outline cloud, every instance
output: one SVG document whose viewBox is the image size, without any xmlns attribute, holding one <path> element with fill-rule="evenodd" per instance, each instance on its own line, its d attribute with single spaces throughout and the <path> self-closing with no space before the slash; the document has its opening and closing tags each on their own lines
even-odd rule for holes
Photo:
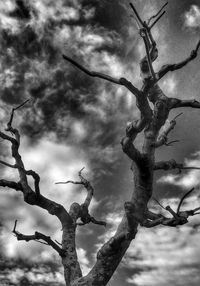
<svg viewBox="0 0 200 286">
<path fill-rule="evenodd" d="M 185 23 L 184 23 L 186 27 L 193 28 L 199 28 L 200 26 L 200 10 L 199 6 L 195 5 L 193 5 L 189 8 L 191 9 L 185 13 L 184 17 Z"/>
<path fill-rule="evenodd" d="M 77 251 L 77 253 L 79 261 L 82 271 L 83 275 L 87 275 L 87 274 L 90 270 L 89 264 L 90 266 L 90 261 L 88 259 L 86 254 L 86 250 L 85 250 L 82 248 L 78 248 Z"/>
<path fill-rule="evenodd" d="M 166 77 L 162 82 L 161 86 L 164 93 L 168 95 L 166 96 L 171 95 L 175 94 L 177 85 L 177 81 L 175 75 L 171 75 L 171 76 Z"/>
</svg>

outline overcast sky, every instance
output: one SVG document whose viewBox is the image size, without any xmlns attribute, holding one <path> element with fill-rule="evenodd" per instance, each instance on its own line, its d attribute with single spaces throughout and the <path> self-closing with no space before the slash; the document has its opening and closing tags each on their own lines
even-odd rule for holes
<svg viewBox="0 0 200 286">
<path fill-rule="evenodd" d="M 125 77 L 140 89 L 141 85 L 139 66 L 139 61 L 144 54 L 144 45 L 138 33 L 136 24 L 130 16 L 132 12 L 127 1 L 109 0 L 5 0 L 0 2 L 0 95 L 0 125 L 3 130 L 12 107 L 30 98 L 31 100 L 25 107 L 17 112 L 14 123 L 21 129 L 22 139 L 20 151 L 26 167 L 37 171 L 41 176 L 41 192 L 50 198 L 62 203 L 68 208 L 73 201 L 82 202 L 85 196 L 85 191 L 70 185 L 61 186 L 53 183 L 70 179 L 77 179 L 77 172 L 85 165 L 85 174 L 95 187 L 95 194 L 90 212 L 99 219 L 106 220 L 108 224 L 106 229 L 100 226 L 86 226 L 78 230 L 77 239 L 77 246 L 84 273 L 92 266 L 98 247 L 111 236 L 120 221 L 124 202 L 130 199 L 132 188 L 132 180 L 129 160 L 121 150 L 120 141 L 124 135 L 127 122 L 137 118 L 139 114 L 132 94 L 125 89 L 99 79 L 90 78 L 62 59 L 62 52 L 92 70 L 99 71 L 118 78 Z M 109 286 L 139 285 L 144 286 L 188 285 L 195 286 L 200 284 L 200 251 L 198 243 L 200 233 L 185 225 L 178 230 L 159 227 L 150 230 L 141 228 L 116 273 L 110 282 Z M 38 208 L 25 205 L 20 194 L 10 190 L 1 189 L 0 216 L 3 226 L 3 239 L 6 254 L 10 257 L 21 257 L 44 260 L 52 258 L 53 250 L 34 242 L 30 243 L 17 242 L 11 233 L 15 219 L 19 220 L 18 227 L 21 232 L 30 234 L 36 231 L 42 231 L 60 241 L 61 237 L 60 225 L 57 220 Z M 152 30 L 159 49 L 159 57 L 154 66 L 157 71 L 163 64 L 179 62 L 189 56 L 200 38 L 200 0 L 170 0 L 166 14 Z M 200 166 L 200 146 L 199 141 L 200 129 L 199 110 L 183 109 L 184 114 L 178 119 L 177 124 L 169 139 L 181 141 L 172 147 L 161 147 L 157 153 L 157 160 L 173 158 L 188 165 Z M 200 171 L 191 171 L 180 174 L 159 172 L 155 177 L 154 195 L 165 205 L 169 203 L 175 208 L 181 195 L 194 186 L 196 191 L 187 201 L 186 208 L 194 208 L 200 205 L 199 193 Z M 199 57 L 179 71 L 168 74 L 159 84 L 167 96 L 187 99 L 192 98 L 199 100 L 200 80 L 200 54 Z M 159 9 L 165 2 L 160 0 L 139 0 L 133 2 L 142 18 L 147 19 Z M 1 146 L 0 154 L 5 161 L 12 162 L 8 146 L 4 142 L 0 142 Z M 12 170 L 1 167 L 1 177 L 17 180 L 17 174 Z M 200 218 L 191 219 L 190 225 L 200 222 Z M 136 141 L 139 148 L 142 143 L 142 134 Z M 177 110 L 169 115 L 169 120 L 180 111 Z M 158 206 L 151 202 L 151 206 L 161 211 Z"/>
</svg>

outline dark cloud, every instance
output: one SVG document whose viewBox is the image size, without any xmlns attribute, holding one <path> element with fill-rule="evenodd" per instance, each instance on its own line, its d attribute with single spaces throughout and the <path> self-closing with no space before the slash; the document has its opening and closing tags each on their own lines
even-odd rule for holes
<svg viewBox="0 0 200 286">
<path fill-rule="evenodd" d="M 30 7 L 27 2 L 28 1 L 20 0 L 16 0 L 16 7 L 14 11 L 8 14 L 12 17 L 14 17 L 25 20 L 29 20 L 31 18 L 31 14 Z"/>
</svg>

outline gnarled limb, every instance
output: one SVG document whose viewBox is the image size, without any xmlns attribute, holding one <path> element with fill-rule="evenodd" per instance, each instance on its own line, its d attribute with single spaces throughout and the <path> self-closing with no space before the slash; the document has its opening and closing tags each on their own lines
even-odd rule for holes
<svg viewBox="0 0 200 286">
<path fill-rule="evenodd" d="M 171 120 L 168 127 L 160 134 L 154 145 L 155 148 L 159 147 L 163 145 L 169 145 L 173 142 L 177 142 L 177 140 L 167 143 L 168 139 L 167 137 L 169 133 L 173 130 L 176 124 L 176 119 L 181 115 L 183 114 L 181 113 L 180 113 Z"/>
<path fill-rule="evenodd" d="M 26 170 L 20 154 L 19 153 L 20 139 L 20 135 L 17 129 L 12 127 L 13 120 L 15 111 L 20 108 L 24 106 L 28 101 L 26 101 L 21 104 L 15 108 L 13 108 L 10 117 L 9 122 L 8 120 L 6 131 L 11 133 L 14 137 L 9 136 L 0 131 L 0 137 L 5 140 L 11 141 L 11 148 L 12 156 L 16 163 L 12 165 L 1 160 L 0 163 L 12 168 L 16 168 L 18 171 L 20 179 L 18 183 L 14 182 L 10 182 L 5 180 L 1 180 L 1 186 L 6 186 L 15 190 L 19 190 L 23 193 L 25 202 L 32 205 L 36 205 L 42 208 L 47 210 L 50 214 L 55 215 L 58 217 L 62 224 L 70 223 L 70 217 L 69 215 L 63 206 L 52 201 L 41 195 L 39 189 L 39 183 L 40 179 L 38 174 L 31 170 Z M 35 181 L 35 193 L 28 184 L 27 175 L 31 175 Z"/>
<path fill-rule="evenodd" d="M 14 225 L 13 232 L 16 236 L 18 241 L 19 240 L 23 240 L 27 242 L 34 240 L 40 243 L 42 243 L 50 246 L 62 257 L 66 256 L 66 252 L 61 248 L 58 245 L 58 244 L 53 241 L 50 237 L 43 234 L 39 232 L 35 232 L 35 234 L 33 235 L 25 235 L 21 233 L 16 230 L 17 224 L 17 220 L 16 220 Z"/>
<path fill-rule="evenodd" d="M 189 57 L 185 59 L 185 60 L 181 62 L 176 64 L 172 64 L 164 65 L 157 74 L 157 81 L 158 81 L 170 71 L 175 71 L 182 68 L 183 67 L 188 64 L 188 63 L 196 58 L 198 53 L 198 50 L 200 46 L 200 42 L 199 40 L 198 44 L 197 44 L 195 49 L 193 50 L 192 51 Z"/>
<path fill-rule="evenodd" d="M 172 160 L 166 161 L 155 162 L 154 166 L 154 170 L 163 170 L 167 171 L 169 170 L 178 169 L 179 171 L 184 170 L 200 170 L 200 167 L 190 166 L 183 166 L 185 165 L 181 163 L 177 163 L 174 159 L 170 159 Z"/>
<path fill-rule="evenodd" d="M 186 224 L 188 222 L 188 218 L 191 216 L 197 215 L 200 214 L 198 211 L 200 210 L 200 207 L 196 208 L 192 210 L 184 211 L 180 211 L 180 207 L 182 203 L 186 196 L 188 196 L 193 190 L 193 189 L 186 193 L 183 197 L 180 202 L 177 209 L 177 212 L 173 211 L 173 210 L 170 206 L 166 206 L 164 209 L 168 211 L 172 216 L 172 218 L 165 217 L 164 215 L 152 213 L 151 211 L 147 212 L 147 218 L 143 223 L 142 225 L 145 227 L 150 228 L 158 225 L 162 225 L 166 226 L 175 227 Z"/>
<path fill-rule="evenodd" d="M 7 187 L 13 189 L 15 189 L 17 191 L 22 191 L 23 189 L 21 184 L 19 181 L 18 183 L 13 181 L 10 181 L 2 179 L 0 181 L 0 186 L 3 187 Z"/>
<path fill-rule="evenodd" d="M 39 198 L 40 192 L 39 184 L 40 180 L 40 177 L 35 171 L 31 170 L 25 170 L 25 169 L 21 167 L 16 164 L 13 165 L 8 163 L 1 160 L 0 159 L 0 164 L 2 164 L 8 167 L 17 169 L 21 169 L 21 171 L 25 173 L 27 175 L 28 175 L 32 176 L 34 180 L 35 192 L 38 198 Z"/>
<path fill-rule="evenodd" d="M 69 213 L 73 220 L 76 225 L 83 225 L 87 224 L 91 222 L 95 224 L 100 225 L 106 226 L 106 224 L 105 222 L 96 220 L 96 219 L 89 214 L 89 206 L 91 202 L 94 192 L 94 190 L 90 182 L 83 177 L 82 172 L 84 168 L 82 168 L 79 172 L 78 174 L 80 179 L 80 181 L 74 181 L 58 182 L 55 184 L 66 184 L 70 183 L 79 185 L 83 185 L 87 191 L 87 195 L 85 200 L 83 204 L 79 205 L 78 203 L 74 203 L 71 205 Z M 78 218 L 80 218 L 82 222 L 83 223 L 78 223 L 76 222 Z"/>
<path fill-rule="evenodd" d="M 6 131 L 10 132 L 14 137 L 8 136 L 1 132 L 0 137 L 11 142 L 11 146 L 12 156 L 15 161 L 14 165 L 9 164 L 2 161 L 4 165 L 17 169 L 19 174 L 20 180 L 18 183 L 14 182 L 10 182 L 5 180 L 0 180 L 0 186 L 12 188 L 23 193 L 25 202 L 31 205 L 35 205 L 44 209 L 48 211 L 51 215 L 55 215 L 61 223 L 63 232 L 62 247 L 60 254 L 64 268 L 64 274 L 66 282 L 66 285 L 70 285 L 71 281 L 72 281 L 78 278 L 82 275 L 80 267 L 77 256 L 75 245 L 75 232 L 76 228 L 70 215 L 62 205 L 50 200 L 44 196 L 40 194 L 39 184 L 40 178 L 36 172 L 32 170 L 26 170 L 21 157 L 19 153 L 20 139 L 20 135 L 17 129 L 13 128 L 12 124 L 14 112 L 17 108 L 12 110 L 11 116 L 9 122 L 8 122 Z M 56 249 L 56 243 L 52 242 L 49 238 L 40 233 L 36 233 L 32 236 L 22 236 L 18 234 L 18 238 L 33 239 L 42 239 L 50 244 Z M 28 175 L 32 176 L 34 180 L 35 188 L 35 193 L 31 188 L 28 183 L 27 177 Z M 23 104 L 19 106 L 20 108 Z"/>
<path fill-rule="evenodd" d="M 196 109 L 200 108 L 200 102 L 194 99 L 190 100 L 183 100 L 175 98 L 169 98 L 169 107 L 170 109 L 177 108 L 185 107 L 198 108 Z"/>
</svg>

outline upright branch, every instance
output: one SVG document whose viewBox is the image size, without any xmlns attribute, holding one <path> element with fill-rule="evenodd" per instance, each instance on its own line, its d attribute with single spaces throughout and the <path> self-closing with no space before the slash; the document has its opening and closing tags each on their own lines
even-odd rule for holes
<svg viewBox="0 0 200 286">
<path fill-rule="evenodd" d="M 200 207 L 196 208 L 192 210 L 180 211 L 180 208 L 183 202 L 194 190 L 194 188 L 193 188 L 185 194 L 184 195 L 181 199 L 178 205 L 176 213 L 168 204 L 165 208 L 155 199 L 156 202 L 165 210 L 169 212 L 172 216 L 172 218 L 167 217 L 162 214 L 157 214 L 153 213 L 150 211 L 148 211 L 146 221 L 143 222 L 143 226 L 149 228 L 154 227 L 158 225 L 162 225 L 166 226 L 175 227 L 186 224 L 188 222 L 188 218 L 195 215 L 199 214 Z"/>
<path fill-rule="evenodd" d="M 168 142 L 168 135 L 174 128 L 176 124 L 176 119 L 181 115 L 183 114 L 181 113 L 180 113 L 171 120 L 168 126 L 159 136 L 157 140 L 154 145 L 156 148 L 161 146 L 164 145 L 170 146 L 173 143 L 178 142 L 178 140 L 173 140 L 175 141 Z"/>
<path fill-rule="evenodd" d="M 140 34 L 144 41 L 147 57 L 148 66 L 150 71 L 151 76 L 153 80 L 154 82 L 155 80 L 155 73 L 153 68 L 151 56 L 150 52 L 150 48 L 148 44 L 149 43 L 148 38 L 147 30 L 145 29 L 141 29 L 140 32 Z"/>
<path fill-rule="evenodd" d="M 77 203 L 73 203 L 70 208 L 70 212 L 69 213 L 73 220 L 75 221 L 76 225 L 80 225 L 79 226 L 87 224 L 91 222 L 95 224 L 106 226 L 106 224 L 105 222 L 96 220 L 96 219 L 89 214 L 89 208 L 92 198 L 93 198 L 94 190 L 90 182 L 83 177 L 82 172 L 84 168 L 82 168 L 79 172 L 78 174 L 80 179 L 80 181 L 74 181 L 58 182 L 55 184 L 66 184 L 71 183 L 77 185 L 83 185 L 87 191 L 87 195 L 84 202 L 80 205 Z M 78 218 L 80 218 L 82 222 L 81 223 L 77 222 L 76 222 Z"/>
<path fill-rule="evenodd" d="M 151 16 L 147 22 L 147 25 L 150 26 L 151 21 L 159 16 L 160 14 L 163 10 L 168 4 L 168 3 L 167 1 L 155 15 Z"/>
</svg>

